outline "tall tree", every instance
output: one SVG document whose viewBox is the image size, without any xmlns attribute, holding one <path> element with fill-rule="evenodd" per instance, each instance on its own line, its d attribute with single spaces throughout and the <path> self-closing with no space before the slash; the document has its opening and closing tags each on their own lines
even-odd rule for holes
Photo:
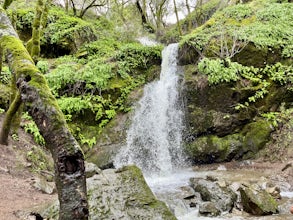
<svg viewBox="0 0 293 220">
<path fill-rule="evenodd" d="M 125 9 L 126 5 L 131 1 L 129 0 L 113 0 L 112 4 L 113 3 L 112 11 L 113 10 L 113 7 L 114 9 L 115 10 L 117 15 L 120 17 L 124 24 L 125 22 L 126 24 L 126 19 L 124 15 L 125 11 Z"/>
<path fill-rule="evenodd" d="M 14 0 L 5 0 L 3 4 L 3 8 L 6 9 L 8 8 L 13 1 Z"/>
<path fill-rule="evenodd" d="M 18 129 L 20 125 L 22 110 L 23 112 L 23 106 L 20 99 L 19 92 L 16 87 L 16 82 L 15 75 L 13 75 L 11 82 L 12 93 L 10 99 L 11 104 L 8 111 L 9 113 L 8 117 L 5 120 L 5 126 L 2 127 L 2 131 L 0 135 L 0 143 L 7 145 L 8 143 L 8 138 L 10 131 L 14 134 L 17 134 Z M 36 63 L 40 55 L 40 38 L 42 34 L 43 28 L 46 26 L 48 13 L 48 8 L 51 1 L 47 0 L 45 6 L 43 6 L 43 0 L 38 0 L 37 2 L 35 16 L 33 24 L 32 38 L 27 42 L 27 48 L 31 56 Z"/>
<path fill-rule="evenodd" d="M 35 62 L 37 62 L 39 58 L 40 54 L 40 41 L 43 30 L 46 27 L 49 7 L 50 0 L 46 0 L 45 5 L 43 0 L 38 0 L 36 5 L 35 14 L 32 27 L 32 37 L 27 43 L 27 47 L 28 51 Z"/>
<path fill-rule="evenodd" d="M 150 0 L 149 3 L 150 10 L 155 23 L 156 29 L 156 35 L 158 38 L 161 34 L 162 30 L 164 26 L 164 22 L 163 18 L 166 14 L 168 10 L 167 8 L 168 0 Z"/>
<path fill-rule="evenodd" d="M 0 75 L 2 71 L 3 59 L 3 50 L 0 46 Z"/>
<path fill-rule="evenodd" d="M 69 6 L 69 0 L 64 0 L 65 10 L 68 14 Z"/>
<path fill-rule="evenodd" d="M 174 7 L 174 11 L 176 18 L 176 22 L 178 31 L 180 36 L 182 35 L 182 32 L 181 27 L 179 21 L 178 9 L 177 8 L 176 0 L 173 0 Z"/>
<path fill-rule="evenodd" d="M 107 0 L 81 0 L 83 1 L 75 0 L 70 0 L 74 15 L 75 16 L 80 17 L 78 18 L 83 18 L 83 17 L 88 10 L 92 8 L 97 7 L 105 6 L 107 4 Z M 79 14 L 77 13 L 79 10 Z"/>
<path fill-rule="evenodd" d="M 185 4 L 187 11 L 187 15 L 190 15 L 191 13 L 191 8 L 188 0 L 185 0 Z M 188 21 L 188 25 L 187 30 L 188 32 L 191 31 L 192 27 L 192 21 L 189 17 Z"/>
<path fill-rule="evenodd" d="M 138 0 L 136 0 L 136 8 L 137 8 L 139 13 L 140 13 L 142 24 L 142 25 L 144 28 L 145 29 L 149 32 L 153 33 L 154 31 L 154 29 L 150 23 L 149 19 L 148 18 L 147 11 L 146 0 L 142 0 L 141 2 Z"/>
<path fill-rule="evenodd" d="M 30 114 L 37 125 L 46 142 L 46 145 L 50 151 L 54 161 L 56 186 L 60 205 L 59 220 L 73 220 L 88 219 L 88 206 L 86 194 L 86 182 L 84 162 L 84 156 L 77 142 L 69 131 L 64 116 L 58 106 L 57 102 L 51 92 L 44 77 L 36 67 L 32 59 L 13 28 L 9 19 L 4 10 L 0 7 L 0 47 L 4 49 L 10 68 L 16 79 L 16 83 L 21 101 L 25 104 Z M 9 112 L 7 112 L 5 117 L 9 117 Z"/>
</svg>

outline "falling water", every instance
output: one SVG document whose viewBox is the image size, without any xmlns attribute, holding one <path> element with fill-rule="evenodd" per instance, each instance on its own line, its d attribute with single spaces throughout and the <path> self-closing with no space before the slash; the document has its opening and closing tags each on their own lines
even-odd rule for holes
<svg viewBox="0 0 293 220">
<path fill-rule="evenodd" d="M 170 173 L 174 167 L 179 166 L 183 160 L 183 156 L 181 151 L 182 129 L 182 118 L 183 114 L 182 107 L 182 103 L 179 98 L 180 85 L 179 80 L 179 70 L 177 66 L 177 62 L 178 44 L 171 44 L 162 51 L 162 60 L 160 80 L 156 81 L 145 86 L 143 96 L 139 102 L 132 120 L 132 123 L 127 133 L 127 145 L 116 157 L 114 162 L 116 167 L 128 164 L 135 164 L 142 169 L 145 174 L 154 174 L 152 173 L 166 174 Z"/>
</svg>

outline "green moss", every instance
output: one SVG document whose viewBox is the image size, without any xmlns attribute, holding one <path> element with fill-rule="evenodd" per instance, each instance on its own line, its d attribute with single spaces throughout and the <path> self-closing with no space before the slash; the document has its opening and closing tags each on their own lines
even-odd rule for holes
<svg viewBox="0 0 293 220">
<path fill-rule="evenodd" d="M 291 51 L 292 39 L 290 32 L 292 28 L 293 17 L 292 16 L 292 4 L 288 3 L 279 4 L 277 3 L 273 3 L 269 4 L 265 2 L 261 2 L 257 7 L 253 4 L 257 1 L 252 1 L 251 3 L 245 4 L 239 4 L 234 6 L 228 7 L 221 11 L 219 11 L 207 22 L 201 27 L 195 30 L 182 38 L 180 45 L 186 44 L 195 48 L 206 56 L 211 56 L 208 51 L 212 51 L 214 45 L 218 45 L 221 40 L 221 36 L 224 32 L 226 38 L 230 37 L 238 40 L 238 42 L 249 42 L 250 46 L 254 46 L 259 49 L 266 50 L 272 48 L 280 54 L 282 59 L 292 57 Z M 249 65 L 259 66 L 262 62 L 256 62 L 251 59 Z M 275 56 L 269 53 L 266 53 L 274 58 Z M 212 44 L 213 41 L 218 42 L 218 44 Z M 258 57 L 255 53 L 252 57 Z M 262 60 L 266 56 L 261 56 Z M 243 61 L 245 62 L 245 57 L 243 57 Z M 241 51 L 238 56 L 241 56 Z"/>
<path fill-rule="evenodd" d="M 244 137 L 244 148 L 254 153 L 255 154 L 256 153 L 264 147 L 265 143 L 269 141 L 270 134 L 273 130 L 273 127 L 270 122 L 269 122 L 265 120 L 259 120 L 255 122 L 253 122 L 245 126 L 241 132 L 241 133 Z"/>
<path fill-rule="evenodd" d="M 186 145 L 186 150 L 191 157 L 197 162 L 206 163 L 229 161 L 234 158 L 236 159 L 241 158 L 246 158 L 246 159 L 254 157 L 259 150 L 261 150 L 268 141 L 272 131 L 272 127 L 270 123 L 264 120 L 260 120 L 248 124 L 238 133 L 227 135 L 223 137 L 219 137 L 215 135 L 209 135 L 197 138 L 192 142 Z"/>
<path fill-rule="evenodd" d="M 264 190 L 257 190 L 247 187 L 240 189 L 242 203 L 244 207 L 244 210 L 255 215 L 270 215 L 278 212 L 278 204 L 274 198 L 267 192 Z"/>
<path fill-rule="evenodd" d="M 231 134 L 233 135 L 228 135 L 224 137 L 219 137 L 214 135 L 210 135 L 198 138 L 193 142 L 187 145 L 186 144 L 186 149 L 189 155 L 191 155 L 193 160 L 200 163 L 211 163 L 218 162 L 229 161 L 235 157 L 239 154 L 242 154 L 238 151 L 242 151 L 240 149 L 243 145 L 243 136 L 240 134 Z"/>
<path fill-rule="evenodd" d="M 65 125 L 65 120 L 63 115 L 58 106 L 56 99 L 52 95 L 47 83 L 46 79 L 45 79 L 43 74 L 41 74 L 34 64 L 30 56 L 20 40 L 14 37 L 10 36 L 5 36 L 1 38 L 1 46 L 7 50 L 9 50 L 13 57 L 13 61 L 11 65 L 12 66 L 12 70 L 16 75 L 16 79 L 21 77 L 29 81 L 28 83 L 32 86 L 37 90 L 40 97 L 45 105 L 44 107 L 46 108 L 49 106 L 55 108 L 56 111 L 54 115 L 50 115 L 50 117 L 56 117 L 51 120 L 56 121 L 55 126 L 56 130 Z M 27 105 L 31 105 L 28 102 Z M 57 122 L 62 123 L 58 124 Z"/>
<path fill-rule="evenodd" d="M 132 196 L 134 197 L 126 201 L 126 206 L 144 207 L 148 209 L 147 207 L 151 208 L 156 210 L 156 212 L 160 213 L 164 220 L 176 220 L 175 216 L 169 210 L 164 202 L 157 200 L 155 196 L 147 184 L 140 169 L 135 166 L 126 166 L 119 171 L 117 172 L 122 172 L 121 175 L 123 180 L 122 182 L 133 184 L 137 187 L 141 187 L 136 190 L 137 194 L 133 193 Z M 134 203 L 132 202 L 135 201 Z"/>
<path fill-rule="evenodd" d="M 0 108 L 7 109 L 9 104 L 9 98 L 11 94 L 11 89 L 9 85 L 7 85 L 0 83 L 0 92 L 1 90 L 0 97 Z"/>
</svg>

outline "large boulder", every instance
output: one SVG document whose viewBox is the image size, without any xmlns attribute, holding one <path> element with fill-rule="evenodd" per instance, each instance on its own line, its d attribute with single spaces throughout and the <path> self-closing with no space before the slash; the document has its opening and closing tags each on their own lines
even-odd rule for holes
<svg viewBox="0 0 293 220">
<path fill-rule="evenodd" d="M 261 215 L 269 215 L 278 213 L 278 204 L 274 198 L 265 190 L 259 188 L 255 188 L 251 185 L 252 186 L 242 186 L 240 189 L 241 197 L 241 201 L 243 205 L 244 211 L 245 211 L 252 214 L 260 216 Z"/>
<path fill-rule="evenodd" d="M 202 201 L 208 202 L 210 203 L 205 203 L 201 204 L 200 208 L 204 214 L 204 215 L 208 215 L 213 216 L 217 214 L 218 215 L 222 212 L 230 212 L 234 206 L 235 201 L 236 203 L 237 196 L 230 188 L 226 187 L 221 187 L 217 181 L 210 180 L 201 178 L 191 178 L 190 180 L 190 184 L 191 186 L 195 191 L 200 193 Z M 209 210 L 211 211 L 206 211 Z"/>
<path fill-rule="evenodd" d="M 128 166 L 118 170 L 110 169 L 104 170 L 101 175 L 97 175 L 87 180 L 88 187 L 89 201 L 91 213 L 91 219 L 151 219 L 164 219 L 169 220 L 176 219 L 164 203 L 156 199 L 156 198 L 146 183 L 140 170 L 135 166 Z"/>
</svg>

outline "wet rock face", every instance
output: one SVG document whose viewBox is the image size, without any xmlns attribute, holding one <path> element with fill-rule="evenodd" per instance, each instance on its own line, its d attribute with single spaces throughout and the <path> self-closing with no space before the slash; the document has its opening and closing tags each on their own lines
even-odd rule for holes
<svg viewBox="0 0 293 220">
<path fill-rule="evenodd" d="M 273 128 L 270 123 L 264 120 L 260 120 L 256 122 L 252 122 L 244 126 L 241 131 L 239 131 L 236 133 L 227 135 L 223 137 L 219 137 L 218 135 L 206 135 L 198 137 L 192 141 L 185 144 L 185 148 L 191 158 L 197 163 L 211 163 L 218 162 L 229 161 L 233 159 L 247 159 L 254 156 L 258 151 L 262 149 L 266 142 L 269 140 L 270 134 L 273 130 Z"/>
<path fill-rule="evenodd" d="M 273 131 L 273 127 L 269 123 L 262 119 L 256 117 L 258 111 L 269 108 L 265 102 L 252 104 L 256 106 L 236 111 L 235 106 L 253 94 L 253 91 L 248 90 L 239 90 L 235 89 L 240 82 L 221 83 L 214 85 L 208 84 L 207 76 L 194 71 L 194 65 L 188 65 L 184 67 L 185 69 L 185 82 L 184 95 L 186 103 L 185 122 L 186 120 L 186 132 L 184 137 L 186 150 L 192 160 L 196 163 L 210 163 L 228 161 L 235 159 L 248 159 L 253 157 L 259 150 L 263 148 L 266 143 L 269 139 L 269 135 Z M 271 100 L 270 95 L 268 95 L 267 100 Z M 271 106 L 273 102 L 269 101 L 270 105 Z M 276 101 L 276 106 L 280 105 Z"/>
</svg>

